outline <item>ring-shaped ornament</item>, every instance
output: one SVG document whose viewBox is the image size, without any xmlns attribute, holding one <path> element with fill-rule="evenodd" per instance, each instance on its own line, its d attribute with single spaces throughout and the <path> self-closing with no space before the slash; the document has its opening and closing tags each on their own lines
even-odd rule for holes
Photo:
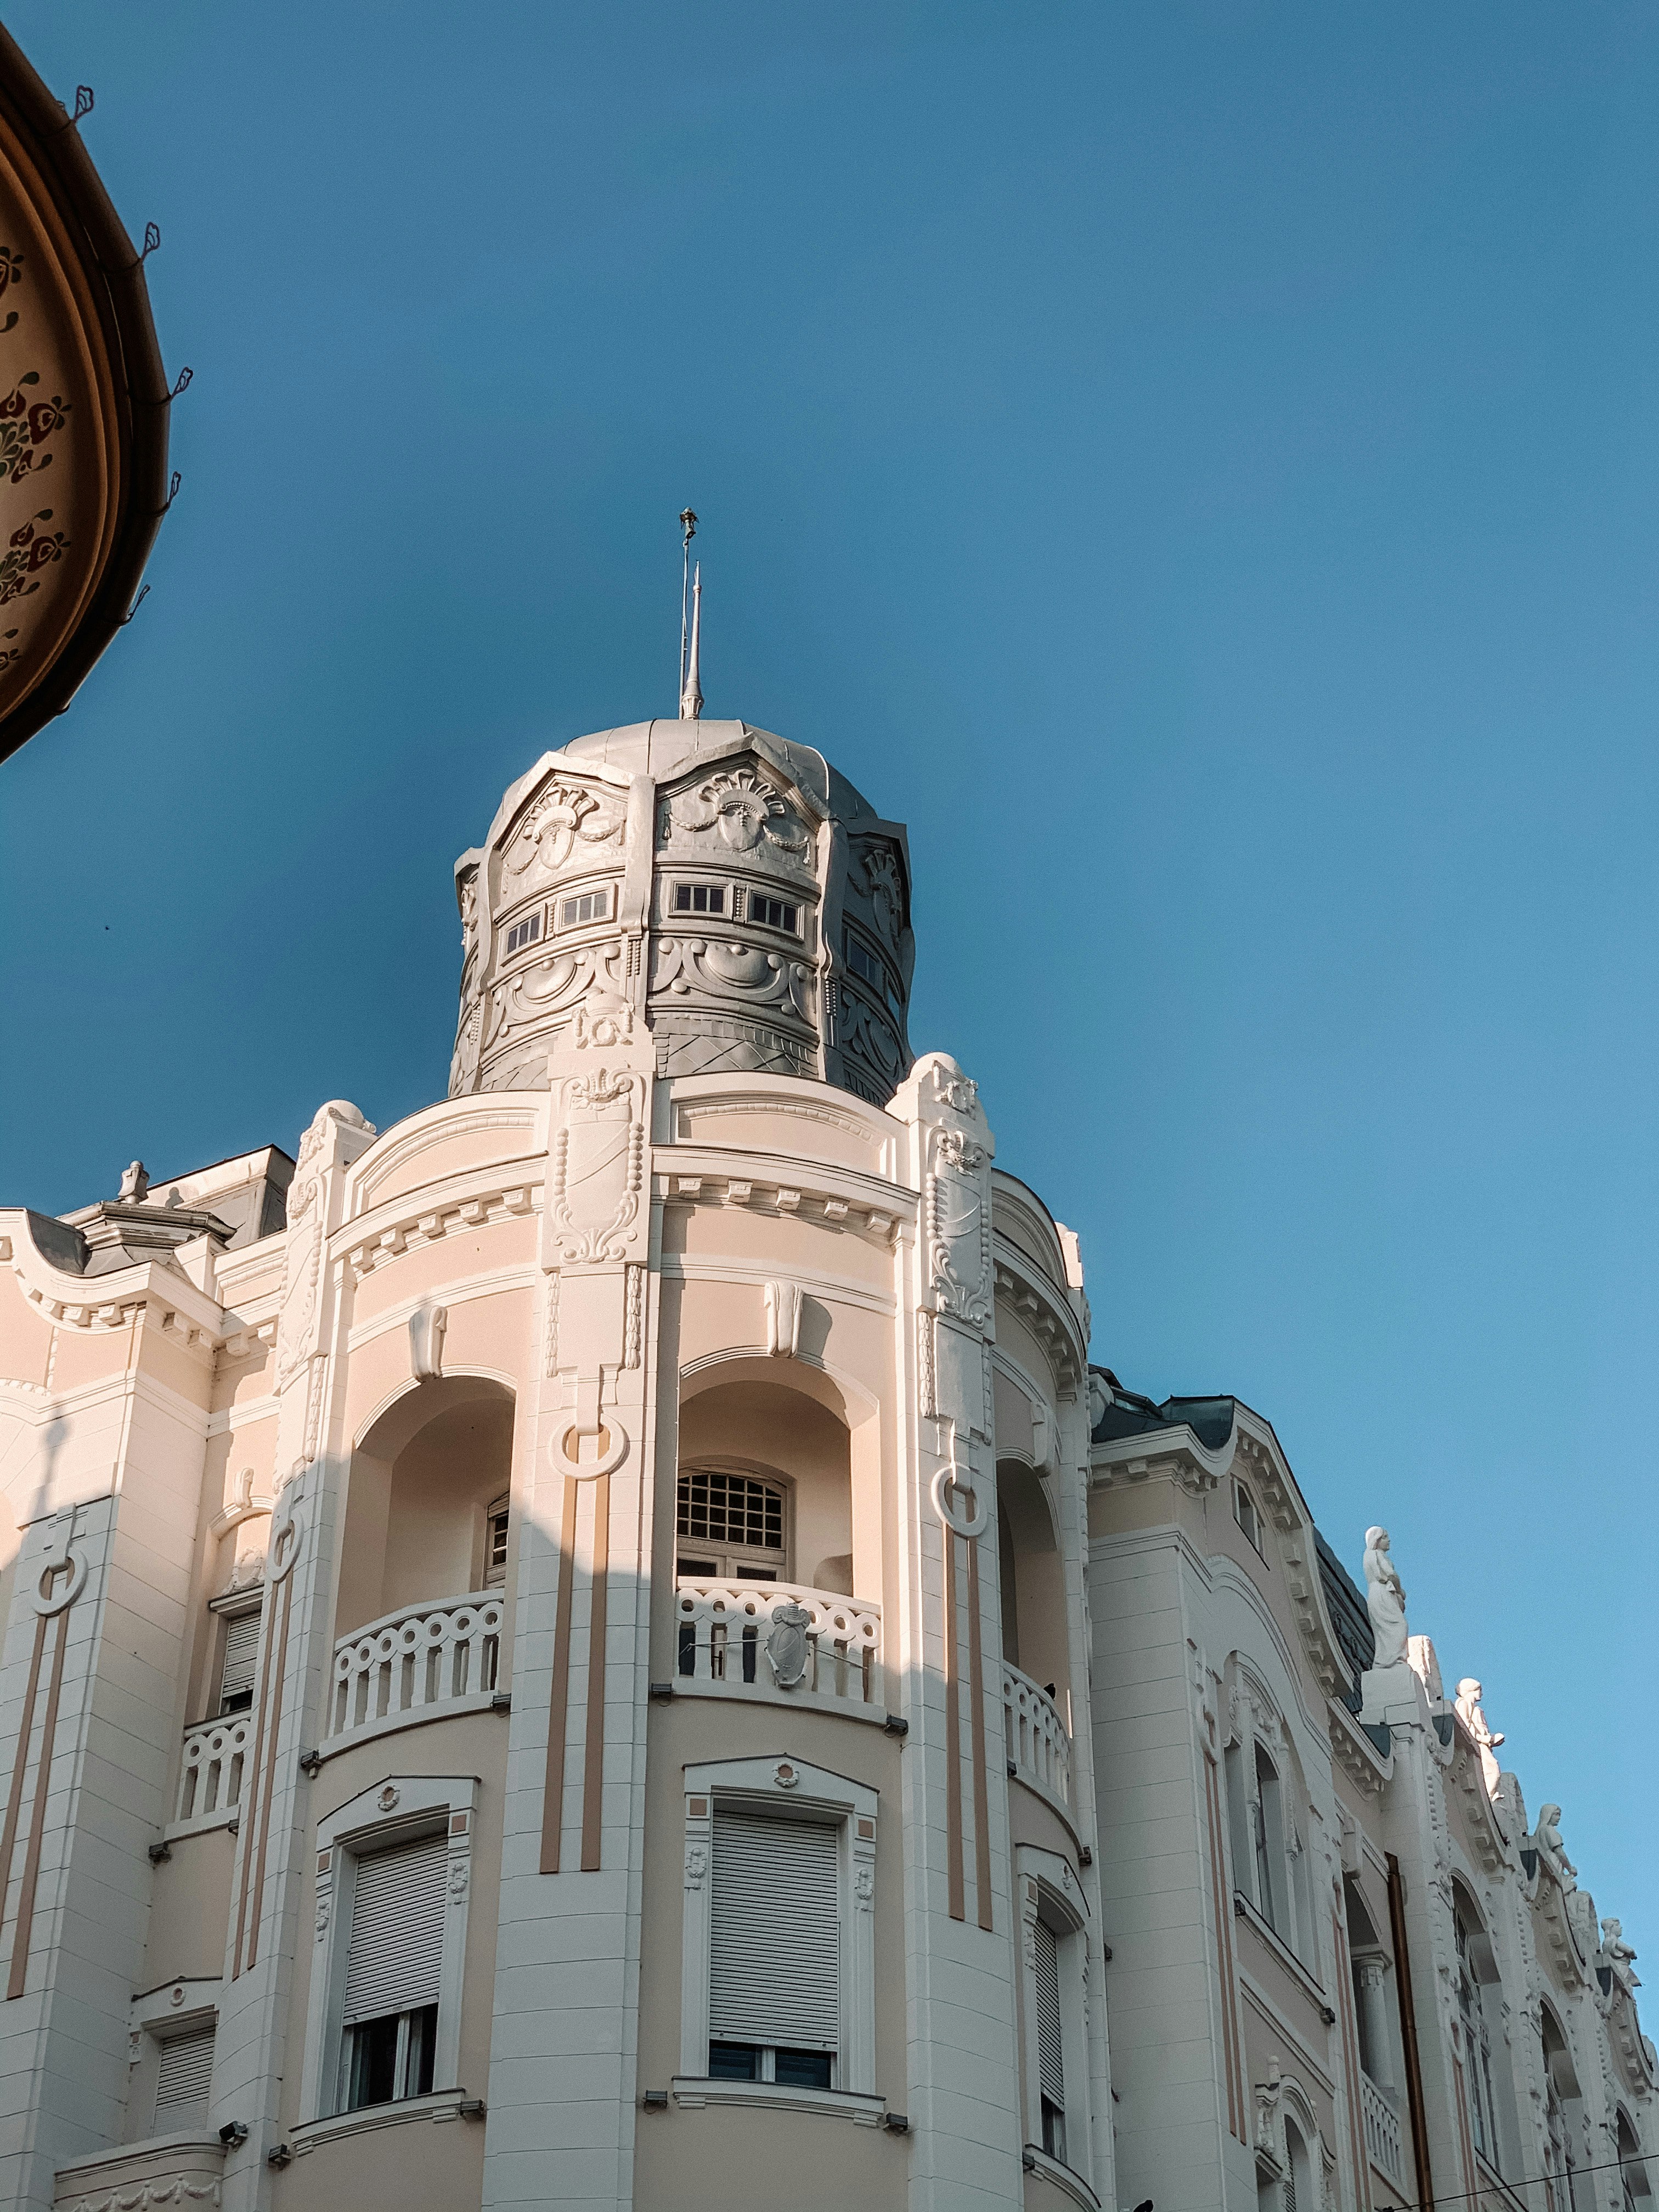
<svg viewBox="0 0 1659 2212">
<path fill-rule="evenodd" d="M 283 1521 L 273 1529 L 270 1540 L 268 1558 L 268 1580 L 273 1586 L 283 1580 L 292 1572 L 302 1552 L 307 1526 L 306 1515 L 297 1500 Z"/>
<path fill-rule="evenodd" d="M 970 1476 L 964 1480 L 963 1472 L 953 1464 L 939 1469 L 932 1480 L 931 1492 L 933 1508 L 943 1523 L 955 1533 L 972 1541 L 982 1534 L 988 1524 L 988 1510 L 978 1498 L 977 1489 Z M 981 1503 L 977 1516 L 963 1519 L 952 1492 L 959 1493 Z"/>
<path fill-rule="evenodd" d="M 88 1568 L 86 1556 L 70 1552 L 63 1559 L 49 1559 L 43 1562 L 32 1598 L 34 1609 L 42 1617 L 50 1618 L 67 1609 L 81 1594 L 87 1581 Z M 46 1596 L 44 1586 L 67 1563 L 70 1571 L 64 1587 L 54 1595 Z"/>
<path fill-rule="evenodd" d="M 549 1455 L 556 1470 L 576 1480 L 590 1480 L 610 1474 L 620 1464 L 626 1453 L 629 1441 L 626 1431 L 614 1413 L 606 1413 L 602 1425 L 610 1440 L 605 1450 L 591 1462 L 578 1461 L 571 1455 L 568 1446 L 578 1432 L 574 1423 L 554 1435 L 549 1445 Z"/>
</svg>

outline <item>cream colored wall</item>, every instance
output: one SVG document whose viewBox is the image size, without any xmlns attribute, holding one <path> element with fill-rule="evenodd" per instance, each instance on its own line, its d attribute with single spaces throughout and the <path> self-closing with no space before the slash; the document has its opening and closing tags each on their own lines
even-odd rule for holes
<svg viewBox="0 0 1659 2212">
<path fill-rule="evenodd" d="M 218 1978 L 223 1971 L 235 1838 L 223 1827 L 179 1838 L 170 1846 L 171 1856 L 156 1867 L 152 1887 L 143 1989 L 156 1988 L 173 1980 Z"/>
<path fill-rule="evenodd" d="M 684 1767 L 708 1760 L 787 1756 L 878 1790 L 876 1926 L 876 2087 L 895 2111 L 905 2110 L 907 2081 L 901 1746 L 872 1724 L 814 1711 L 684 1698 L 652 1705 L 648 1723 L 639 2031 L 640 2089 L 665 2088 L 679 2071 L 682 1935 L 684 1887 Z M 772 2200 L 785 2170 L 815 2177 L 799 2202 L 896 2211 L 907 2201 L 904 2139 L 835 2119 L 726 2106 L 682 2112 L 672 2107 L 664 2115 L 641 2115 L 636 2139 L 636 2203 L 641 2212 L 720 2212 Z"/>
<path fill-rule="evenodd" d="M 1053 1681 L 1062 1717 L 1069 1711 L 1070 1667 L 1063 1565 L 1050 1509 L 1036 1472 L 1017 1462 L 1005 1461 L 998 1467 L 998 1515 L 1009 1539 L 1006 1553 L 1000 1540 L 1000 1564 L 1011 1555 L 1014 1572 L 1013 1611 L 1018 1650 L 1010 1656 L 1023 1672 L 1043 1687 Z M 1008 1594 L 1004 1591 L 1004 1619 L 1009 1619 Z"/>
<path fill-rule="evenodd" d="M 425 2116 L 319 2145 L 271 2178 L 271 2212 L 337 2212 L 348 2206 L 354 2212 L 462 2212 L 481 2202 L 485 2130 L 481 2120 L 455 2120 L 436 2126 Z"/>
<path fill-rule="evenodd" d="M 353 1454 L 342 1537 L 335 1636 L 403 1607 L 458 1596 L 481 1585 L 484 1516 L 490 1503 L 509 1489 L 514 1424 L 514 1405 L 505 1398 L 470 1398 L 459 1404 L 444 1404 L 442 1383 L 421 1386 L 433 1393 L 437 1409 L 392 1460 L 365 1449 Z M 416 1415 L 406 1401 L 397 1410 L 404 1423 Z"/>
</svg>

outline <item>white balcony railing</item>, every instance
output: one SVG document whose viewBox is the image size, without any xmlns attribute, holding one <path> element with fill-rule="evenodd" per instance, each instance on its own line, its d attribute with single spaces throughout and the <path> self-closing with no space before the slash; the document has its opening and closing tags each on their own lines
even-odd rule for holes
<svg viewBox="0 0 1659 2212">
<path fill-rule="evenodd" d="M 327 1733 L 330 1741 L 380 1724 L 407 1723 L 432 1717 L 444 1708 L 483 1701 L 497 1690 L 503 1605 L 500 1593 L 475 1593 L 437 1603 L 411 1607 L 371 1623 L 336 1643 Z"/>
<path fill-rule="evenodd" d="M 228 1822 L 237 1815 L 252 1716 L 244 1713 L 198 1724 L 185 1731 L 174 1824 L 204 1828 Z"/>
<path fill-rule="evenodd" d="M 677 1584 L 677 1689 L 692 1693 L 752 1694 L 793 1703 L 803 1700 L 878 1715 L 880 1693 L 877 1676 L 880 1644 L 880 1606 L 835 1593 L 779 1584 L 737 1583 L 682 1577 Z"/>
<path fill-rule="evenodd" d="M 1054 1704 L 1046 1692 L 1018 1668 L 1005 1662 L 1003 1668 L 1003 1697 L 1008 1763 L 1020 1779 L 1036 1787 L 1069 1813 L 1072 1795 L 1070 1735 Z"/>
<path fill-rule="evenodd" d="M 1362 2069 L 1360 2076 L 1364 2128 L 1369 2158 L 1388 2176 L 1397 2182 L 1402 2179 L 1402 2149 L 1400 2116 L 1386 2095 Z"/>
</svg>

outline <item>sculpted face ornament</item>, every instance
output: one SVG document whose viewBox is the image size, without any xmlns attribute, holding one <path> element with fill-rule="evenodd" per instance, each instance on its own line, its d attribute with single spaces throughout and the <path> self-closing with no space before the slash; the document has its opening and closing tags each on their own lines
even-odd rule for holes
<svg viewBox="0 0 1659 2212">
<path fill-rule="evenodd" d="M 692 790 L 678 794 L 672 802 L 672 815 L 676 828 L 694 832 L 717 828 L 722 842 L 732 849 L 747 852 L 765 842 L 796 856 L 806 853 L 809 840 L 804 825 L 772 786 L 763 781 L 750 769 L 713 775 Z"/>
</svg>

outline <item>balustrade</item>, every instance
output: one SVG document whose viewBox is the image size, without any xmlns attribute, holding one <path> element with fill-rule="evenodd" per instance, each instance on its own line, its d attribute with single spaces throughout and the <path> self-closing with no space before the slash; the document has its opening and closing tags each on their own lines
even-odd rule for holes
<svg viewBox="0 0 1659 2212">
<path fill-rule="evenodd" d="M 447 1706 L 486 1698 L 497 1690 L 503 1605 L 499 1593 L 472 1593 L 463 1597 L 404 1608 L 341 1638 L 336 1645 L 328 1721 L 330 1741 L 381 1723 L 421 1720 Z"/>
<path fill-rule="evenodd" d="M 1369 2156 L 1391 2179 L 1398 2182 L 1402 2177 L 1401 2130 L 1399 2115 L 1383 2092 L 1362 2070 L 1360 2077 L 1364 2128 Z"/>
<path fill-rule="evenodd" d="M 198 1724 L 185 1731 L 175 1820 L 204 1827 L 231 1820 L 239 1805 L 252 1716 L 246 1713 Z"/>
<path fill-rule="evenodd" d="M 753 1692 L 789 1702 L 803 1698 L 878 1713 L 879 1694 L 876 1674 L 880 1644 L 880 1606 L 838 1594 L 774 1583 L 749 1583 L 681 1577 L 677 1584 L 678 1688 L 696 1692 Z"/>
<path fill-rule="evenodd" d="M 1017 1668 L 1003 1662 L 1003 1697 L 1008 1761 L 1019 1778 L 1037 1788 L 1070 1812 L 1072 1748 L 1069 1734 L 1051 1697 Z"/>
</svg>

